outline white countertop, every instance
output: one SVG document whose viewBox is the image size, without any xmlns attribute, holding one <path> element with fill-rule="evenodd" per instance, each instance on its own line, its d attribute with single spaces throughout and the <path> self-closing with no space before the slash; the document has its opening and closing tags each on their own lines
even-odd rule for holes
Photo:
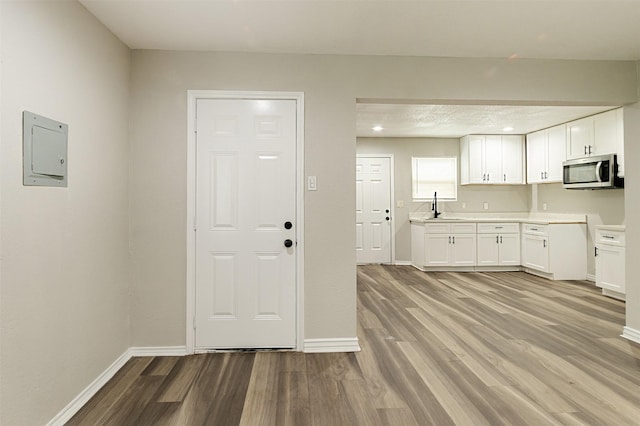
<svg viewBox="0 0 640 426">
<path fill-rule="evenodd" d="M 426 213 L 422 212 L 410 213 L 410 222 L 415 223 L 423 223 L 440 222 L 451 223 L 463 221 L 485 223 L 508 222 L 544 224 L 567 224 L 586 223 L 586 215 L 576 214 L 548 214 L 506 213 L 480 214 L 482 213 L 466 214 L 458 214 L 458 213 L 442 216 L 437 219 L 430 218 L 431 212 Z"/>
<path fill-rule="evenodd" d="M 596 225 L 595 228 L 596 230 L 615 231 L 625 231 L 625 225 Z"/>
</svg>

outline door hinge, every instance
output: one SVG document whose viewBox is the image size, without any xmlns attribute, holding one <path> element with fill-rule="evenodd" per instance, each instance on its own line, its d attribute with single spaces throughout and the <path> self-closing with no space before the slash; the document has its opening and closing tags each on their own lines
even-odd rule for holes
<svg viewBox="0 0 640 426">
<path fill-rule="evenodd" d="M 196 318 L 194 315 L 193 320 L 193 329 L 196 330 L 197 326 Z"/>
</svg>

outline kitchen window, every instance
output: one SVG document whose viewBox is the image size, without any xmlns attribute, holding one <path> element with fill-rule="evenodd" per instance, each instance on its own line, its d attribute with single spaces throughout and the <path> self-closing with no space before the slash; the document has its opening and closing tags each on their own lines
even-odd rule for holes
<svg viewBox="0 0 640 426">
<path fill-rule="evenodd" d="M 431 201 L 435 192 L 437 192 L 438 200 L 447 201 L 457 201 L 457 157 L 412 157 L 412 195 L 413 201 Z"/>
</svg>

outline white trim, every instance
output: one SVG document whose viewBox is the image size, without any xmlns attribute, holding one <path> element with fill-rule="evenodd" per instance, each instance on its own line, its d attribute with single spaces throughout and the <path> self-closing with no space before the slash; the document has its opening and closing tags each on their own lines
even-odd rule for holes
<svg viewBox="0 0 640 426">
<path fill-rule="evenodd" d="M 82 391 L 66 406 L 51 420 L 47 424 L 47 426 L 62 426 L 74 416 L 120 369 L 121 369 L 132 356 L 131 347 L 121 355 L 103 372 L 91 383 Z"/>
<path fill-rule="evenodd" d="M 389 171 L 390 211 L 392 212 L 391 216 L 390 245 L 390 255 L 389 264 L 395 264 L 395 238 L 396 228 L 395 221 L 396 223 L 395 214 L 395 184 L 394 179 L 395 173 L 394 166 L 395 162 L 394 158 L 394 154 L 357 154 L 355 158 L 388 158 L 390 164 Z"/>
<path fill-rule="evenodd" d="M 412 266 L 412 265 L 411 261 L 397 261 L 397 260 L 393 262 L 393 265 L 400 266 Z"/>
<path fill-rule="evenodd" d="M 595 282 L 596 280 L 596 276 L 592 274 L 587 274 L 586 276 L 586 280 L 588 281 Z"/>
<path fill-rule="evenodd" d="M 129 348 L 132 357 L 145 357 L 168 356 L 184 356 L 188 354 L 186 346 L 159 346 L 157 347 L 133 347 Z"/>
<path fill-rule="evenodd" d="M 304 352 L 307 353 L 352 352 L 359 352 L 361 349 L 359 345 L 357 336 L 352 338 L 333 338 L 311 339 L 306 339 L 304 342 Z"/>
<path fill-rule="evenodd" d="M 238 91 L 200 90 L 187 90 L 187 97 L 187 228 L 186 243 L 187 247 L 186 302 L 186 354 L 195 354 L 195 331 L 194 326 L 195 306 L 195 238 L 196 192 L 196 103 L 198 99 L 284 99 L 295 100 L 297 105 L 296 118 L 296 196 L 297 200 L 296 211 L 296 236 L 297 240 L 296 261 L 296 308 L 297 312 L 296 325 L 296 351 L 302 351 L 304 344 L 304 254 L 305 250 L 304 241 L 304 204 L 305 188 L 304 181 L 305 177 L 304 160 L 304 92 Z"/>
<path fill-rule="evenodd" d="M 626 326 L 623 328 L 623 332 L 621 336 L 622 337 L 634 342 L 640 344 L 640 330 L 637 330 Z"/>
</svg>

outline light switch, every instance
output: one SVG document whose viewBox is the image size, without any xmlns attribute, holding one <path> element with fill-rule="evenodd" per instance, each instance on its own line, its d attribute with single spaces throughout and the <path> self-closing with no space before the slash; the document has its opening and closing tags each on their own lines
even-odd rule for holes
<svg viewBox="0 0 640 426">
<path fill-rule="evenodd" d="M 396 203 L 396 207 L 399 208 L 404 208 L 404 201 L 400 200 L 399 199 Z"/>
<path fill-rule="evenodd" d="M 489 204 L 488 202 L 484 202 L 483 204 L 483 208 L 486 210 L 490 209 L 489 208 Z"/>
<path fill-rule="evenodd" d="M 317 181 L 316 176 L 308 176 L 308 185 L 307 189 L 310 191 L 316 191 L 317 189 Z"/>
</svg>

